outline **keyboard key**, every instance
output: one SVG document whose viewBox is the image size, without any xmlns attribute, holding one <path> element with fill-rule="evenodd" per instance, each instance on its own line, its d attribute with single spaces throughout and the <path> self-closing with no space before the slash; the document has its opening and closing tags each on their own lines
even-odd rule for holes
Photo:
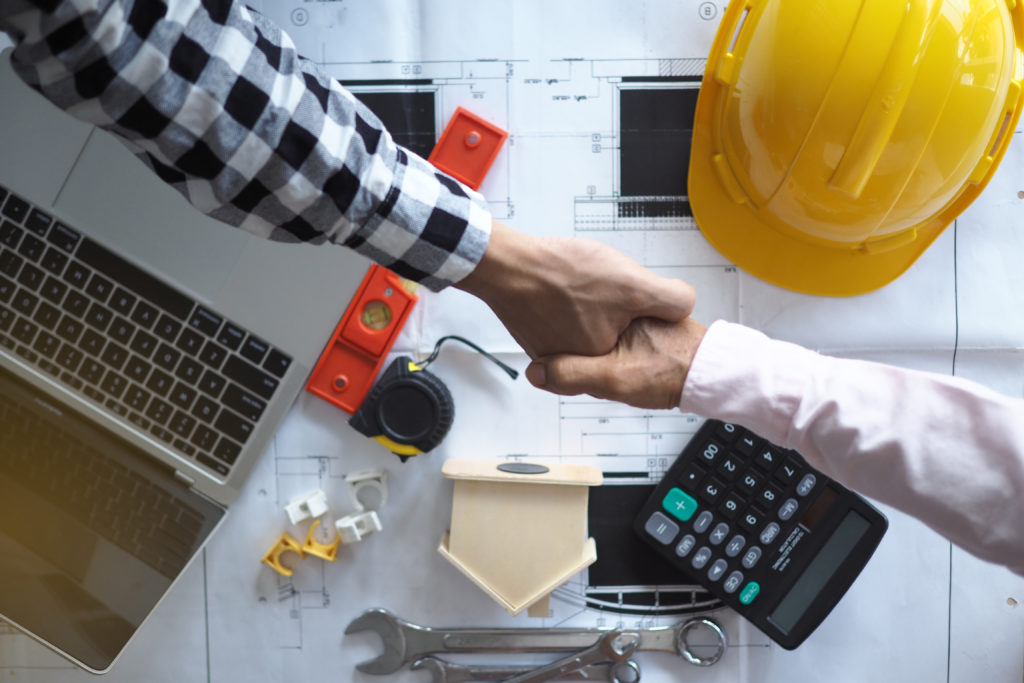
<svg viewBox="0 0 1024 683">
<path fill-rule="evenodd" d="M 727 562 L 723 559 L 718 559 L 712 564 L 707 573 L 707 576 L 710 581 L 715 582 L 719 580 L 723 576 L 724 576 L 728 568 Z"/>
<path fill-rule="evenodd" d="M 99 362 L 94 359 L 87 358 L 82 364 L 77 374 L 88 384 L 98 384 L 107 369 Z"/>
<path fill-rule="evenodd" d="M 101 302 L 105 302 L 113 290 L 113 285 L 109 280 L 98 273 L 94 273 L 91 278 L 86 288 L 86 292 L 95 299 Z"/>
<path fill-rule="evenodd" d="M 227 350 L 212 341 L 208 341 L 199 356 L 204 363 L 214 369 L 219 369 L 224 360 L 227 355 Z"/>
<path fill-rule="evenodd" d="M 117 398 L 121 395 L 128 384 L 127 380 L 122 376 L 112 370 L 108 370 L 100 387 L 112 397 Z"/>
<path fill-rule="evenodd" d="M 61 381 L 77 391 L 82 389 L 83 383 L 76 377 L 69 372 L 62 372 L 60 376 Z"/>
<path fill-rule="evenodd" d="M 764 521 L 764 515 L 758 510 L 754 508 L 750 508 L 740 517 L 739 522 L 740 527 L 752 534 L 756 534 L 761 527 Z"/>
<path fill-rule="evenodd" d="M 182 438 L 188 438 L 196 424 L 196 420 L 182 411 L 177 411 L 168 424 L 168 428 L 177 435 Z"/>
<path fill-rule="evenodd" d="M 28 263 L 24 265 L 16 280 L 25 288 L 33 291 L 37 290 L 44 280 L 46 276 L 44 271 L 32 264 Z"/>
<path fill-rule="evenodd" d="M 728 543 L 725 548 L 725 554 L 729 557 L 737 557 L 746 545 L 746 539 L 744 536 L 737 534 Z"/>
<path fill-rule="evenodd" d="M 200 381 L 198 387 L 199 389 L 213 398 L 218 398 L 226 383 L 225 378 L 211 371 L 207 370 Z"/>
<path fill-rule="evenodd" d="M 33 320 L 45 328 L 49 330 L 54 328 L 61 316 L 60 310 L 45 301 L 41 301 L 33 316 Z"/>
<path fill-rule="evenodd" d="M 195 430 L 190 440 L 195 446 L 204 451 L 211 451 L 216 443 L 219 436 L 217 432 L 204 425 L 200 424 Z"/>
<path fill-rule="evenodd" d="M 240 355 L 256 365 L 260 365 L 269 348 L 268 344 L 260 339 L 250 335 L 240 350 Z"/>
<path fill-rule="evenodd" d="M 179 378 L 191 385 L 195 385 L 199 379 L 204 367 L 198 362 L 191 358 L 187 357 L 183 357 L 177 367 L 174 374 Z"/>
<path fill-rule="evenodd" d="M 698 490 L 698 495 L 706 501 L 709 505 L 714 505 L 725 490 L 725 485 L 713 478 L 704 482 Z"/>
<path fill-rule="evenodd" d="M 124 403 L 137 412 L 143 411 L 151 396 L 151 394 L 141 387 L 133 383 L 124 396 Z"/>
<path fill-rule="evenodd" d="M 279 378 L 283 377 L 291 363 L 292 359 L 287 355 L 276 349 L 272 349 L 262 367 Z"/>
<path fill-rule="evenodd" d="M 129 351 L 111 340 L 106 346 L 101 356 L 102 360 L 115 369 L 119 371 L 129 356 Z"/>
<path fill-rule="evenodd" d="M 144 301 L 139 301 L 131 315 L 131 320 L 145 329 L 149 329 L 155 322 L 159 315 L 158 310 L 151 305 Z"/>
<path fill-rule="evenodd" d="M 168 397 L 171 403 L 184 410 L 188 410 L 196 396 L 196 391 L 182 383 L 178 382 Z"/>
<path fill-rule="evenodd" d="M 151 365 L 144 360 L 138 357 L 133 355 L 129 359 L 123 371 L 125 375 L 134 381 L 139 383 L 143 382 L 151 369 Z"/>
<path fill-rule="evenodd" d="M 3 215 L 17 223 L 21 223 L 26 217 L 30 209 L 30 204 L 16 195 L 10 194 L 4 204 L 2 211 Z"/>
<path fill-rule="evenodd" d="M 33 349 L 38 352 L 43 356 L 49 358 L 53 357 L 56 353 L 61 343 L 59 339 L 55 336 L 45 331 L 41 331 L 33 345 Z"/>
<path fill-rule="evenodd" d="M 93 302 L 90 306 L 84 318 L 87 323 L 101 332 L 105 331 L 113 317 L 113 312 L 98 302 Z"/>
<path fill-rule="evenodd" d="M 176 439 L 174 442 L 174 447 L 180 451 L 184 453 L 190 457 L 194 457 L 196 453 L 195 447 L 181 439 Z"/>
<path fill-rule="evenodd" d="M 107 408 L 116 414 L 123 417 L 123 416 L 127 415 L 128 411 L 122 404 L 113 399 L 108 399 L 105 404 Z"/>
<path fill-rule="evenodd" d="M 135 326 L 123 317 L 117 316 L 110 326 L 108 333 L 114 340 L 124 345 L 128 345 L 136 330 Z"/>
<path fill-rule="evenodd" d="M 269 400 L 278 386 L 278 381 L 255 367 L 235 356 L 230 356 L 224 366 L 223 372 L 230 379 L 263 398 Z"/>
<path fill-rule="evenodd" d="M 753 462 L 764 471 L 769 472 L 774 470 L 781 458 L 778 453 L 771 448 L 766 446 L 759 450 Z"/>
<path fill-rule="evenodd" d="M 161 396 L 166 396 L 175 382 L 171 376 L 158 369 L 154 369 L 149 379 L 146 383 L 146 387 L 151 391 Z"/>
<path fill-rule="evenodd" d="M 181 332 L 175 345 L 184 352 L 193 356 L 198 354 L 205 340 L 203 336 L 195 330 L 187 328 Z"/>
<path fill-rule="evenodd" d="M 207 423 L 212 424 L 220 408 L 219 404 L 204 395 L 200 394 L 197 399 L 191 411 L 193 415 Z"/>
<path fill-rule="evenodd" d="M 44 242 L 34 235 L 26 234 L 18 247 L 18 253 L 31 262 L 38 262 L 45 251 L 46 246 Z"/>
<path fill-rule="evenodd" d="M 62 346 L 56 357 L 56 362 L 70 372 L 74 372 L 85 355 L 72 345 L 65 343 Z"/>
<path fill-rule="evenodd" d="M 10 301 L 17 287 L 15 283 L 6 277 L 0 274 L 0 302 L 6 303 Z"/>
<path fill-rule="evenodd" d="M 252 432 L 254 426 L 249 422 L 229 411 L 222 411 L 214 424 L 217 429 L 238 442 L 244 443 Z"/>
<path fill-rule="evenodd" d="M 159 348 L 153 357 L 153 361 L 159 366 L 172 372 L 181 356 L 180 352 L 174 349 L 165 343 L 161 343 Z"/>
<path fill-rule="evenodd" d="M 229 467 L 218 461 L 203 454 L 199 454 L 196 461 L 223 476 L 226 476 L 229 472 Z"/>
<path fill-rule="evenodd" d="M 80 236 L 77 232 L 58 222 L 50 232 L 47 238 L 49 242 L 68 253 L 72 252 L 77 244 Z"/>
<path fill-rule="evenodd" d="M 83 289 L 93 273 L 83 265 L 73 260 L 66 269 L 63 275 L 63 279 L 71 285 L 79 289 Z"/>
<path fill-rule="evenodd" d="M 207 336 L 212 337 L 216 334 L 223 320 L 220 316 L 199 305 L 190 319 L 189 324 L 200 331 Z"/>
<path fill-rule="evenodd" d="M 36 208 L 33 208 L 24 223 L 25 227 L 32 232 L 40 236 L 44 236 L 52 223 L 52 219 L 50 216 Z"/>
<path fill-rule="evenodd" d="M 671 488 L 665 495 L 662 501 L 662 508 L 680 521 L 687 521 L 691 518 L 698 508 L 698 504 L 696 500 L 678 488 Z M 225 393 L 225 403 L 227 403 L 227 395 L 235 385 L 231 385 Z"/>
<path fill-rule="evenodd" d="M 741 563 L 744 568 L 751 569 L 756 565 L 762 556 L 763 552 L 759 546 L 751 546 L 744 554 Z"/>
<path fill-rule="evenodd" d="M 155 424 L 150 427 L 150 432 L 163 441 L 169 444 L 173 441 L 174 435 L 169 431 L 165 429 L 159 424 Z"/>
<path fill-rule="evenodd" d="M 229 384 L 223 395 L 222 400 L 224 404 L 253 422 L 258 421 L 262 415 L 267 403 L 263 401 L 233 384 Z M 685 494 L 682 495 L 690 498 Z"/>
<path fill-rule="evenodd" d="M 226 322 L 216 338 L 217 342 L 232 351 L 237 351 L 244 340 L 245 336 L 245 331 L 229 322 Z"/>
<path fill-rule="evenodd" d="M 710 527 L 714 520 L 713 514 L 709 510 L 704 510 L 695 518 L 693 525 L 693 529 L 696 533 L 701 534 L 705 532 Z"/>
<path fill-rule="evenodd" d="M 168 403 L 158 398 L 153 398 L 144 414 L 159 425 L 164 425 L 173 413 L 173 407 Z"/>
<path fill-rule="evenodd" d="M 65 311 L 79 317 L 83 316 L 87 310 L 91 300 L 81 292 L 74 290 L 70 290 L 61 305 Z"/>
<path fill-rule="evenodd" d="M 54 304 L 59 305 L 68 289 L 67 285 L 56 278 L 52 276 L 48 276 L 46 280 L 40 289 L 39 292 L 43 297 Z"/>
<path fill-rule="evenodd" d="M 84 329 L 84 324 L 73 317 L 65 314 L 58 324 L 56 330 L 57 334 L 71 344 L 75 344 L 78 340 Z"/>
<path fill-rule="evenodd" d="M 26 316 L 30 316 L 33 312 L 40 299 L 33 294 L 22 290 L 16 293 L 12 302 L 12 308 Z"/>
<path fill-rule="evenodd" d="M 162 314 L 154 330 L 156 335 L 169 342 L 173 342 L 177 336 L 181 329 L 181 324 L 170 316 L 166 314 Z"/>
<path fill-rule="evenodd" d="M 60 276 L 69 261 L 69 257 L 54 247 L 49 247 L 41 260 L 40 265 L 49 272 L 55 275 Z"/>
<path fill-rule="evenodd" d="M 793 482 L 802 468 L 798 462 L 793 457 L 787 457 L 780 467 L 775 470 L 773 477 L 784 487 L 788 487 L 789 484 Z"/>
<path fill-rule="evenodd" d="M 16 277 L 20 269 L 25 261 L 13 251 L 5 248 L 0 254 L 0 272 L 12 278 Z"/>
<path fill-rule="evenodd" d="M 113 310 L 125 316 L 129 315 L 137 299 L 136 296 L 126 291 L 122 287 L 117 287 L 114 292 L 108 304 Z"/>
<path fill-rule="evenodd" d="M 11 249 L 15 249 L 25 233 L 21 227 L 10 221 L 5 220 L 0 225 L 0 243 Z"/>
<path fill-rule="evenodd" d="M 15 352 L 21 356 L 29 362 L 35 364 L 38 360 L 38 354 L 37 354 L 26 346 L 22 345 L 18 345 Z"/>
<path fill-rule="evenodd" d="M 150 356 L 155 348 L 157 347 L 158 341 L 154 336 L 140 329 L 135 335 L 130 344 L 130 348 L 136 353 L 146 358 Z"/>
</svg>

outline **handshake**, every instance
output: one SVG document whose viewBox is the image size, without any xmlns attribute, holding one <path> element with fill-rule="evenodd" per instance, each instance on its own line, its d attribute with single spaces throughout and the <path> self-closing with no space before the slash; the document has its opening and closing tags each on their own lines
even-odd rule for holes
<svg viewBox="0 0 1024 683">
<path fill-rule="evenodd" d="M 532 237 L 495 221 L 487 250 L 475 270 L 455 286 L 485 301 L 532 360 L 525 375 L 534 386 L 562 395 L 586 394 L 643 408 L 668 409 L 677 407 L 689 368 L 706 328 L 690 318 L 696 295 L 689 283 L 657 276 L 611 246 L 585 239 Z"/>
</svg>

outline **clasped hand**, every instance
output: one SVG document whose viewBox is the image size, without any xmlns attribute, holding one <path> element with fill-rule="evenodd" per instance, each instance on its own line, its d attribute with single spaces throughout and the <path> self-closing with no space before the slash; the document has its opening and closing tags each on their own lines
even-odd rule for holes
<svg viewBox="0 0 1024 683">
<path fill-rule="evenodd" d="M 694 307 L 695 292 L 687 282 L 658 276 L 614 248 L 589 239 L 532 237 L 495 221 L 488 249 L 477 268 L 456 286 L 485 301 L 532 360 L 526 376 L 535 385 L 560 394 L 586 393 L 643 407 L 668 408 L 677 406 L 686 370 L 705 328 L 688 318 Z"/>
</svg>

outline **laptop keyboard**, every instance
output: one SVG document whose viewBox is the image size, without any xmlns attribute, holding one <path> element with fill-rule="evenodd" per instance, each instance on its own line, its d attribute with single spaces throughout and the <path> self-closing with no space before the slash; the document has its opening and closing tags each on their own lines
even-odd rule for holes
<svg viewBox="0 0 1024 683">
<path fill-rule="evenodd" d="M 203 524 L 202 515 L 185 502 L 114 459 L 54 428 L 7 396 L 0 396 L 0 451 L 5 454 L 0 460 L 0 472 L 47 500 L 53 501 L 69 514 L 105 538 L 170 578 L 175 578 L 199 545 Z M 30 524 L 25 527 L 27 533 L 39 532 Z M 81 457 L 84 450 L 89 457 Z"/>
<path fill-rule="evenodd" d="M 227 475 L 275 392 L 292 359 L 278 349 L 115 254 L 0 185 L 0 346 L 63 383 L 66 387 L 160 441 L 163 445 L 222 477 Z"/>
</svg>

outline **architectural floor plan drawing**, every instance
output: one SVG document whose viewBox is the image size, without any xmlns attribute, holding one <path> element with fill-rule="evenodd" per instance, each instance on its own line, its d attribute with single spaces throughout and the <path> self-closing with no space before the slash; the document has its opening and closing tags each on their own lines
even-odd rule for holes
<svg viewBox="0 0 1024 683">
<path fill-rule="evenodd" d="M 484 358 L 466 349 L 445 347 L 431 369 L 450 388 L 456 408 L 453 430 L 437 450 L 403 461 L 348 427 L 346 414 L 308 393 L 300 397 L 231 515 L 106 678 L 113 683 L 337 680 L 414 682 L 428 679 L 407 669 L 383 678 L 357 673 L 353 666 L 380 653 L 380 641 L 371 635 L 343 636 L 346 624 L 368 607 L 385 607 L 411 622 L 435 626 L 643 626 L 671 624 L 692 613 L 710 615 L 727 631 L 730 647 L 720 663 L 702 670 L 664 653 L 638 655 L 644 682 L 986 681 L 1020 683 L 1024 670 L 1024 581 L 972 558 L 910 517 L 883 506 L 891 528 L 863 574 L 821 628 L 798 651 L 785 651 L 699 588 L 682 584 L 630 534 L 631 516 L 702 421 L 677 411 L 643 411 L 585 397 L 559 397 L 534 390 L 522 377 L 512 382 Z M 398 142 L 426 158 L 456 107 L 462 106 L 510 133 L 481 189 L 495 218 L 529 234 L 593 239 L 612 245 L 658 273 L 687 280 L 698 290 L 697 320 L 733 320 L 821 351 L 967 377 L 1011 395 L 1024 397 L 1024 141 L 1019 129 L 999 172 L 982 197 L 896 282 L 874 293 L 849 299 L 816 298 L 779 290 L 739 271 L 706 242 L 692 218 L 686 188 L 693 115 L 706 56 L 726 3 L 701 0 L 580 0 L 445 2 L 414 0 L 264 0 L 249 3 L 286 28 L 300 51 L 349 88 L 384 121 Z M 440 475 L 448 456 L 599 464 L 606 483 L 590 490 L 589 533 L 597 539 L 598 561 L 554 592 L 550 618 L 511 617 L 436 552 L 451 515 L 452 485 Z M 302 542 L 309 523 L 291 525 L 282 508 L 294 498 L 318 487 L 326 493 L 332 520 L 353 511 L 345 475 L 374 467 L 387 470 L 387 499 L 378 510 L 382 529 L 340 549 L 336 562 L 285 557 L 295 571 L 290 578 L 274 573 L 259 560 L 285 530 Z M 529 361 L 485 305 L 458 291 L 420 292 L 420 299 L 393 352 L 424 358 L 444 334 L 464 335 L 521 371 Z M 0 677 L 12 683 L 57 683 L 93 680 L 27 638 L 0 624 Z M 478 656 L 474 661 L 501 664 L 502 657 Z"/>
</svg>

